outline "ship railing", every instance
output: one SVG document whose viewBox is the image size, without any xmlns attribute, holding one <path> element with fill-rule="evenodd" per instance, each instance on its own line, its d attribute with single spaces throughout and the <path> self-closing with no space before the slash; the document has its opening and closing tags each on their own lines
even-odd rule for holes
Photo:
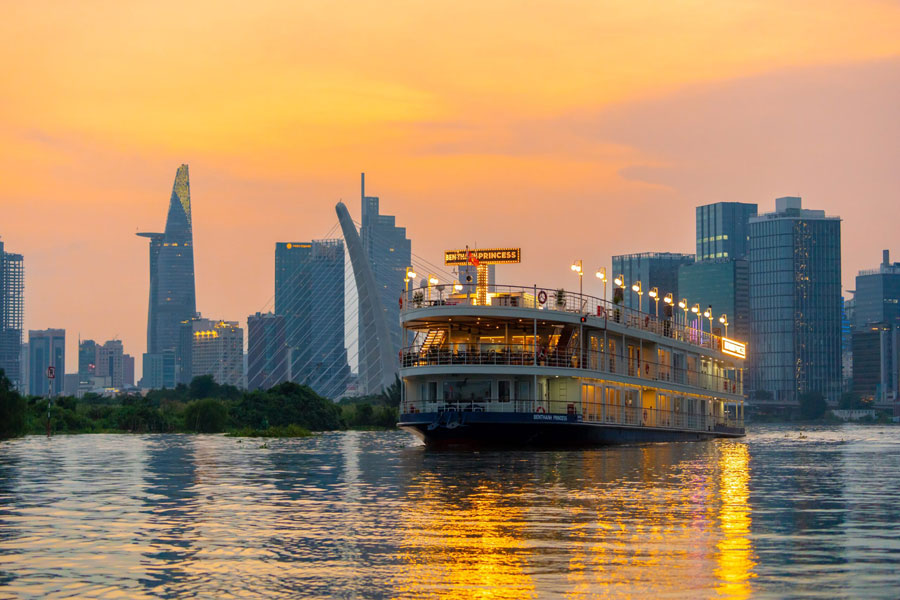
<svg viewBox="0 0 900 600">
<path fill-rule="evenodd" d="M 669 307 L 670 316 L 666 316 L 666 303 L 647 298 L 647 310 L 641 311 L 604 299 L 585 294 L 550 288 L 504 285 L 491 285 L 485 306 L 530 308 L 595 316 L 625 326 L 709 349 L 720 350 L 722 344 L 720 335 L 704 329 L 710 319 L 690 312 L 686 312 L 676 306 Z M 463 284 L 461 292 L 453 292 L 453 286 L 428 286 L 409 290 L 401 295 L 401 311 L 431 306 L 459 305 L 478 306 L 475 284 Z"/>
<path fill-rule="evenodd" d="M 731 374 L 711 373 L 700 370 L 672 366 L 654 361 L 625 357 L 597 350 L 557 349 L 535 351 L 531 348 L 527 349 L 520 345 L 504 344 L 478 344 L 477 349 L 451 351 L 448 346 L 440 346 L 424 349 L 419 346 L 411 346 L 403 349 L 400 354 L 402 368 L 438 366 L 512 366 L 565 368 L 582 372 L 587 371 L 619 375 L 658 382 L 668 382 L 697 388 L 713 392 L 741 395 L 743 390 L 739 369 L 731 369 Z"/>
<path fill-rule="evenodd" d="M 701 413 L 690 413 L 678 410 L 599 402 L 572 402 L 564 400 L 495 399 L 448 399 L 433 401 L 405 401 L 401 403 L 401 414 L 434 413 L 439 415 L 452 412 L 498 413 L 528 415 L 536 415 L 530 418 L 535 421 L 563 421 L 653 428 L 687 430 L 737 434 L 744 434 L 744 425 L 733 406 L 723 414 Z"/>
</svg>

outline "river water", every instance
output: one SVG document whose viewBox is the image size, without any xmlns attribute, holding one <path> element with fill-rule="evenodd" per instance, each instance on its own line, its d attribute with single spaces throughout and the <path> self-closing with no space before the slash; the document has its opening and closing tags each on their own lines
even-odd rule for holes
<svg viewBox="0 0 900 600">
<path fill-rule="evenodd" d="M 677 598 L 762 597 L 895 598 L 900 596 L 900 427 L 843 425 L 805 430 L 759 425 L 745 439 L 564 451 L 430 451 L 403 432 L 340 432 L 303 439 L 244 440 L 208 435 L 90 435 L 26 438 L 0 444 L 0 598 L 395 598 Z"/>
</svg>

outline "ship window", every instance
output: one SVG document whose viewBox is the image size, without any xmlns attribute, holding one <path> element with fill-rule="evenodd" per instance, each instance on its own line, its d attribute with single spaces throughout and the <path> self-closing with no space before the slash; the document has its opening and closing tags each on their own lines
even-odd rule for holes
<svg viewBox="0 0 900 600">
<path fill-rule="evenodd" d="M 517 400 L 532 400 L 531 396 L 530 385 L 530 381 L 519 381 L 517 388 Z"/>
<path fill-rule="evenodd" d="M 437 381 L 429 381 L 427 384 L 427 393 L 425 399 L 431 401 L 437 400 Z"/>
<path fill-rule="evenodd" d="M 491 380 L 473 380 L 465 379 L 463 380 L 449 380 L 443 382 L 443 394 L 444 400 L 466 401 L 471 400 L 484 400 L 491 397 Z"/>
<path fill-rule="evenodd" d="M 511 400 L 511 381 L 505 380 L 499 380 L 498 383 L 498 400 L 505 402 Z"/>
</svg>

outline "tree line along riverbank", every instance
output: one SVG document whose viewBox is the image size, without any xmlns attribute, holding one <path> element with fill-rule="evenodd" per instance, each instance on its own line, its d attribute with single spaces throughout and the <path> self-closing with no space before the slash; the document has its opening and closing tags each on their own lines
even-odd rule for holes
<svg viewBox="0 0 900 600">
<path fill-rule="evenodd" d="M 53 398 L 49 408 L 50 432 L 58 434 L 93 433 L 229 433 L 233 435 L 272 437 L 296 437 L 318 431 L 331 431 L 351 428 L 366 429 L 394 428 L 397 421 L 399 402 L 399 382 L 380 395 L 343 399 L 336 403 L 317 394 L 307 386 L 286 382 L 266 390 L 246 391 L 230 386 L 217 384 L 210 375 L 195 378 L 189 385 L 180 385 L 170 390 L 154 390 L 144 395 L 122 395 L 112 398 L 88 394 L 81 398 L 66 396 Z M 0 372 L 0 439 L 47 432 L 48 398 L 24 397 L 12 388 L 8 379 Z"/>
</svg>

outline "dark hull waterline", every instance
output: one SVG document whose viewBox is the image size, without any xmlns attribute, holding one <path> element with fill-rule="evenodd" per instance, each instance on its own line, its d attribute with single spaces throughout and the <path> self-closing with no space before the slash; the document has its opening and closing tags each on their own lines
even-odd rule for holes
<svg viewBox="0 0 900 600">
<path fill-rule="evenodd" d="M 593 446 L 666 442 L 700 441 L 721 437 L 743 437 L 743 430 L 694 430 L 578 421 L 577 415 L 525 414 L 504 414 L 471 412 L 454 414 L 440 413 L 418 413 L 401 415 L 398 426 L 414 434 L 430 446 L 470 445 L 475 446 L 541 446 L 554 447 L 577 446 Z"/>
</svg>

